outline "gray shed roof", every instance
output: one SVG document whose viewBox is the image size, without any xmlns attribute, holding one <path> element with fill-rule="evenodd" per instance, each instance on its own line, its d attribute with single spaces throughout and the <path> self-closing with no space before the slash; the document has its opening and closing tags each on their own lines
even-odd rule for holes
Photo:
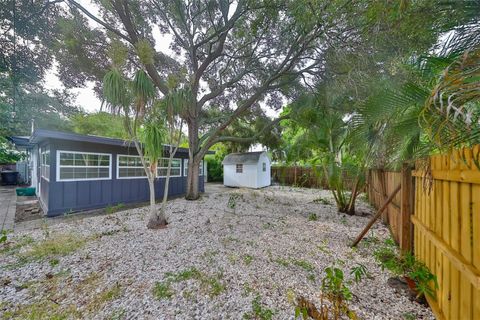
<svg viewBox="0 0 480 320">
<path fill-rule="evenodd" d="M 258 152 L 236 153 L 232 153 L 226 156 L 222 162 L 222 164 L 226 165 L 237 164 L 257 164 L 261 155 L 262 154 L 266 152 L 264 151 L 258 151 Z"/>
</svg>

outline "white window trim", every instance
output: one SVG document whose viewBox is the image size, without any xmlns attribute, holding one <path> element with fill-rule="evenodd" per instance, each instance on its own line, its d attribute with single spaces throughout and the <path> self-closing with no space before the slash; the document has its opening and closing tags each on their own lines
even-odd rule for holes
<svg viewBox="0 0 480 320">
<path fill-rule="evenodd" d="M 119 157 L 133 157 L 138 158 L 141 156 L 131 155 L 121 154 L 117 154 L 116 161 L 116 179 L 122 180 L 125 179 L 127 180 L 132 179 L 145 179 L 149 178 L 145 175 L 145 176 L 124 177 L 120 177 L 119 174 L 120 168 L 119 161 Z M 141 167 L 128 167 L 122 166 L 122 168 L 140 168 L 143 170 L 144 170 L 143 166 Z"/>
<path fill-rule="evenodd" d="M 236 168 L 235 173 L 238 174 L 243 174 L 244 172 L 244 165 L 242 164 L 236 164 L 235 167 Z M 241 172 L 238 171 L 239 166 L 238 168 L 239 165 L 241 169 Z"/>
<path fill-rule="evenodd" d="M 50 155 L 49 157 L 51 163 L 51 153 L 49 147 L 48 149 L 40 148 L 40 179 L 42 179 L 42 178 L 47 181 L 50 182 L 50 177 L 47 177 L 43 176 L 43 173 L 42 166 L 48 166 L 49 168 L 49 174 L 50 172 L 50 164 L 46 165 L 42 165 L 43 161 L 43 154 L 44 152 L 47 153 L 47 150 Z"/>
<path fill-rule="evenodd" d="M 190 159 L 183 159 L 183 176 L 186 177 L 188 176 L 188 160 Z M 204 166 L 205 164 L 204 160 L 201 160 L 201 164 L 199 166 L 202 170 L 201 175 L 200 172 L 200 168 L 199 171 L 199 176 L 205 176 L 205 170 Z"/>
<path fill-rule="evenodd" d="M 158 164 L 159 161 L 163 159 L 168 161 L 170 159 L 168 158 L 160 158 L 157 163 L 157 177 L 162 178 L 166 178 L 166 175 L 158 175 L 159 169 L 166 169 L 169 167 L 160 167 Z M 180 158 L 172 158 L 172 162 L 174 160 L 179 160 L 180 162 L 180 173 L 177 175 L 170 175 L 170 177 L 181 177 L 182 165 L 182 159 Z M 173 169 L 173 167 L 170 168 Z"/>
<path fill-rule="evenodd" d="M 56 153 L 56 181 L 59 182 L 85 181 L 106 180 L 111 180 L 112 178 L 112 154 L 107 153 L 89 152 L 72 151 L 66 150 L 57 150 Z M 61 167 L 65 167 L 92 168 L 92 166 L 61 166 L 60 163 L 60 153 L 86 154 L 101 155 L 105 155 L 109 156 L 109 177 L 107 178 L 95 178 L 75 179 L 60 179 L 60 169 Z M 105 168 L 107 167 L 102 167 Z"/>
</svg>

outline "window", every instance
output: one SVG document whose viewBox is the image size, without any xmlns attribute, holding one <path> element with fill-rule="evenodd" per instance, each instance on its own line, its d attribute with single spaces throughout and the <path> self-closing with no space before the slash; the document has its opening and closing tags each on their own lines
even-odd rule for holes
<svg viewBox="0 0 480 320">
<path fill-rule="evenodd" d="M 188 174 L 188 159 L 184 159 L 184 172 L 183 174 L 186 178 Z M 203 172 L 204 164 L 203 159 L 200 163 L 199 168 L 199 176 L 203 176 L 204 175 Z"/>
<path fill-rule="evenodd" d="M 266 164 L 264 161 L 262 164 L 262 168 L 263 172 L 266 172 Z"/>
<path fill-rule="evenodd" d="M 142 178 L 146 178 L 146 174 L 142 164 L 140 156 L 124 155 L 117 155 L 117 179 L 125 179 Z"/>
<path fill-rule="evenodd" d="M 236 164 L 236 173 L 243 173 L 243 164 Z"/>
<path fill-rule="evenodd" d="M 49 180 L 50 174 L 50 150 L 48 149 L 43 149 L 43 147 L 40 151 L 40 174 L 44 179 Z"/>
<path fill-rule="evenodd" d="M 60 181 L 94 180 L 106 180 L 111 179 L 111 155 L 109 154 L 64 151 L 57 151 L 57 180 Z"/>
<path fill-rule="evenodd" d="M 167 173 L 168 165 L 169 158 L 162 158 L 158 160 L 157 175 L 160 177 L 166 177 Z M 181 176 L 181 159 L 174 159 L 176 158 L 172 159 L 170 175 L 172 177 L 177 177 Z"/>
</svg>

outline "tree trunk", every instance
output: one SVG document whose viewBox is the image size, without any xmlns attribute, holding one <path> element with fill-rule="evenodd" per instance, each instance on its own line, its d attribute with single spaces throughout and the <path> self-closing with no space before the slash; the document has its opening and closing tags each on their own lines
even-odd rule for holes
<svg viewBox="0 0 480 320">
<path fill-rule="evenodd" d="M 190 200 L 197 200 L 199 197 L 199 193 L 198 189 L 199 185 L 199 166 L 201 159 L 198 153 L 199 150 L 198 129 L 197 119 L 191 119 L 188 122 L 189 153 L 188 169 L 187 180 L 187 187 L 185 199 Z"/>
<path fill-rule="evenodd" d="M 163 211 L 161 211 L 157 210 L 156 206 L 155 195 L 154 182 L 154 178 L 152 177 L 148 177 L 148 180 L 150 192 L 150 210 L 149 208 L 150 213 L 149 222 L 148 220 L 147 227 L 149 229 L 157 229 L 165 227 L 167 224 L 167 222 Z"/>
</svg>

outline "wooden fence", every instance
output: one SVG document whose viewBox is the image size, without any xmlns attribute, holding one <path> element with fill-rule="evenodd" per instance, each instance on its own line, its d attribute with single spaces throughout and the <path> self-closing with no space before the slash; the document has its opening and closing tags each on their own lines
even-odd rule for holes
<svg viewBox="0 0 480 320">
<path fill-rule="evenodd" d="M 382 215 L 382 221 L 389 226 L 392 236 L 399 245 L 402 250 L 407 251 L 411 251 L 413 247 L 412 236 L 413 229 L 410 218 L 413 213 L 413 182 L 410 169 L 406 165 L 401 172 L 390 171 L 386 171 L 379 169 L 370 169 L 367 176 L 367 192 L 370 203 L 377 209 L 381 206 L 396 187 L 400 184 L 402 187 L 399 193 L 394 198 Z"/>
<path fill-rule="evenodd" d="M 472 160 L 472 152 L 478 155 L 480 149 L 478 145 L 474 150 L 466 149 L 447 155 L 431 156 L 430 161 L 430 170 L 419 170 L 414 172 L 415 180 L 415 213 L 412 219 L 414 226 L 414 251 L 416 256 L 426 264 L 437 277 L 439 287 L 436 300 L 428 299 L 438 319 L 480 319 L 480 171 L 474 164 Z"/>
<path fill-rule="evenodd" d="M 325 180 L 318 177 L 315 173 L 311 167 L 293 166 L 271 166 L 271 176 L 274 182 L 278 183 L 282 185 L 287 185 L 310 188 L 327 188 L 327 184 Z"/>
<path fill-rule="evenodd" d="M 274 182 L 278 183 L 282 185 L 287 185 L 299 187 L 328 189 L 329 187 L 326 179 L 322 176 L 317 173 L 315 173 L 313 167 L 291 166 L 271 166 L 271 176 Z M 343 180 L 347 188 L 353 187 L 353 179 L 349 178 L 346 174 Z"/>
<path fill-rule="evenodd" d="M 449 155 L 439 155 L 430 157 L 429 162 L 426 166 L 417 164 L 417 170 L 410 173 L 406 166 L 401 172 L 392 172 L 380 170 L 369 170 L 367 190 L 370 202 L 378 208 L 399 182 L 403 189 L 394 199 L 383 219 L 390 227 L 393 236 L 403 250 L 413 250 L 418 259 L 424 262 L 437 278 L 439 286 L 436 292 L 436 299 L 427 298 L 432 309 L 438 319 L 480 319 L 480 171 L 473 162 L 472 155 L 480 155 L 480 145 L 472 149 L 465 149 Z"/>
</svg>

